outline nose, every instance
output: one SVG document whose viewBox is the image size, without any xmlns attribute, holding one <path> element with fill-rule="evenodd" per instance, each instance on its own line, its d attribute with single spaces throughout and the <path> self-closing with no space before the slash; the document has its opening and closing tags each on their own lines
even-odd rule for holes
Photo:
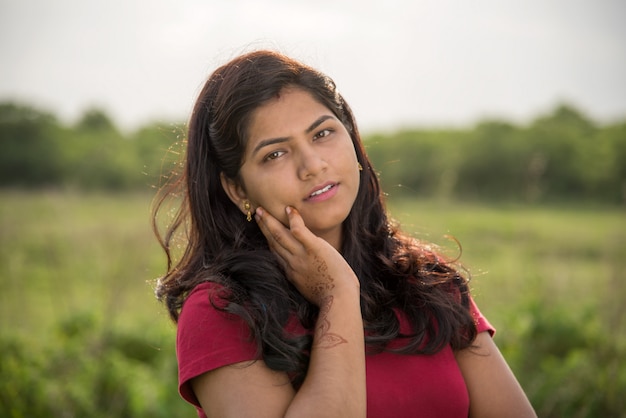
<svg viewBox="0 0 626 418">
<path fill-rule="evenodd" d="M 325 171 L 328 165 L 323 156 L 311 145 L 301 148 L 299 153 L 300 155 L 298 170 L 298 176 L 302 181 L 316 176 Z"/>
</svg>

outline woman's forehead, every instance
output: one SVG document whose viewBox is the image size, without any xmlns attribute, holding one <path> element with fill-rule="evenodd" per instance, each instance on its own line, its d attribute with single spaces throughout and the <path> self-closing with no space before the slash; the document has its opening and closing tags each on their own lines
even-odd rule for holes
<svg viewBox="0 0 626 418">
<path fill-rule="evenodd" d="M 306 131 L 321 115 L 329 115 L 336 119 L 334 112 L 324 105 L 309 92 L 300 88 L 293 87 L 281 90 L 281 94 L 262 104 L 252 112 L 248 126 L 248 140 L 254 142 L 261 140 L 292 135 Z"/>
</svg>

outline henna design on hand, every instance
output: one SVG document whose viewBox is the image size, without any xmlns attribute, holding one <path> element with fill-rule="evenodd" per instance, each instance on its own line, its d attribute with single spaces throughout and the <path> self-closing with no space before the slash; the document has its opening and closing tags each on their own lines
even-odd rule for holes
<svg viewBox="0 0 626 418">
<path fill-rule="evenodd" d="M 320 309 L 319 316 L 316 328 L 315 337 L 313 347 L 318 347 L 326 349 L 335 347 L 340 344 L 347 343 L 347 340 L 337 334 L 329 332 L 331 324 L 327 317 L 333 302 L 333 296 L 327 296 L 322 301 Z"/>
<path fill-rule="evenodd" d="M 321 276 L 321 280 L 314 285 L 310 285 L 309 288 L 313 297 L 317 299 L 321 298 L 325 293 L 335 287 L 334 283 L 334 279 L 328 273 L 328 268 L 325 261 L 317 256 L 315 256 L 314 261 L 318 275 Z M 322 306 L 321 302 L 319 306 Z"/>
</svg>

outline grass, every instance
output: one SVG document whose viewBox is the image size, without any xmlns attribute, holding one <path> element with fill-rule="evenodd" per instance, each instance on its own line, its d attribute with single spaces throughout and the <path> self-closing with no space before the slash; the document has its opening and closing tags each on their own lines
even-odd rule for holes
<svg viewBox="0 0 626 418">
<path fill-rule="evenodd" d="M 158 324 L 163 318 L 155 318 L 159 308 L 152 296 L 152 290 L 147 281 L 155 278 L 165 265 L 149 226 L 150 196 L 138 194 L 106 195 L 51 192 L 35 193 L 15 191 L 1 193 L 0 220 L 0 270 L 2 278 L 0 282 L 0 319 L 3 329 L 12 328 L 37 333 L 50 328 L 58 319 L 80 312 L 90 312 L 116 326 L 137 321 L 153 320 Z"/>
<path fill-rule="evenodd" d="M 58 366 L 76 357 L 85 362 L 82 371 L 65 371 L 69 384 L 63 390 L 51 383 L 38 389 L 44 394 L 28 404 L 52 402 L 77 411 L 100 386 L 90 386 L 86 380 L 109 382 L 107 387 L 134 382 L 127 403 L 120 401 L 120 408 L 135 408 L 132 416 L 175 416 L 193 412 L 176 397 L 173 340 L 175 331 L 162 306 L 154 299 L 151 281 L 164 271 L 165 259 L 150 230 L 149 211 L 152 195 L 137 193 L 112 194 L 65 192 L 0 191 L 0 334 L 11 349 L 14 335 L 28 342 L 17 348 L 15 368 L 6 372 L 7 363 L 0 364 L 0 374 L 13 373 L 0 390 L 20 393 L 20 379 L 24 387 L 50 379 L 64 380 Z M 458 254 L 458 244 L 444 236 L 451 235 L 462 244 L 462 262 L 471 270 L 474 295 L 482 310 L 498 330 L 496 339 L 541 416 L 614 416 L 626 406 L 618 391 L 626 389 L 626 373 L 620 371 L 619 359 L 626 354 L 626 310 L 621 303 L 626 291 L 622 273 L 626 267 L 626 219 L 623 208 L 580 206 L 529 207 L 395 199 L 388 204 L 392 215 L 417 237 L 442 245 L 452 257 Z M 90 358 L 114 365 L 89 371 Z M 102 409 L 104 416 L 122 416 L 127 412 Z M 148 398 L 156 409 L 141 415 Z M 85 335 L 91 339 L 69 342 L 73 335 Z M 60 363 L 46 367 L 51 352 Z M 25 362 L 30 363 L 28 375 L 20 374 Z M 44 416 L 33 412 L 8 416 Z M 42 374 L 39 380 L 31 380 L 34 372 Z M 100 416 L 87 410 L 82 415 Z M 32 351 L 33 357 L 21 358 Z"/>
<path fill-rule="evenodd" d="M 547 304 L 590 305 L 620 310 L 620 306 L 612 305 L 616 289 L 626 290 L 619 278 L 626 265 L 626 217 L 623 209 L 602 207 L 565 207 L 488 206 L 468 203 L 440 204 L 431 201 L 422 203 L 411 200 L 395 200 L 389 205 L 391 213 L 401 222 L 405 230 L 412 231 L 416 237 L 436 242 L 446 248 L 453 255 L 458 253 L 458 245 L 444 236 L 453 236 L 462 246 L 461 262 L 471 271 L 475 296 L 485 313 L 489 313 L 494 323 L 503 325 L 500 317 L 514 305 L 530 298 Z M 612 301 L 607 307 L 606 301 Z"/>
</svg>

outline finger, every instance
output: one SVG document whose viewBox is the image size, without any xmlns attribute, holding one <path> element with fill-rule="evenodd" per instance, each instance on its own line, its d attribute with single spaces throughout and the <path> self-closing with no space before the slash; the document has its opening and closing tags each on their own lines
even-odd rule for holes
<svg viewBox="0 0 626 418">
<path fill-rule="evenodd" d="M 256 209 L 255 217 L 260 228 L 267 240 L 270 248 L 283 258 L 294 253 L 299 245 L 291 233 L 286 227 L 270 214 L 260 207 Z"/>
<path fill-rule="evenodd" d="M 275 224 L 272 226 L 273 219 L 272 215 L 266 212 L 262 208 L 258 207 L 255 212 L 255 218 L 259 227 L 266 238 L 269 245 L 271 249 L 283 247 L 280 243 L 285 240 L 278 234 L 279 226 Z"/>
<path fill-rule="evenodd" d="M 306 226 L 302 217 L 297 209 L 287 206 L 286 208 L 286 212 L 288 216 L 289 225 L 289 229 L 294 238 L 303 245 L 308 248 L 312 245 L 316 237 Z"/>
</svg>

